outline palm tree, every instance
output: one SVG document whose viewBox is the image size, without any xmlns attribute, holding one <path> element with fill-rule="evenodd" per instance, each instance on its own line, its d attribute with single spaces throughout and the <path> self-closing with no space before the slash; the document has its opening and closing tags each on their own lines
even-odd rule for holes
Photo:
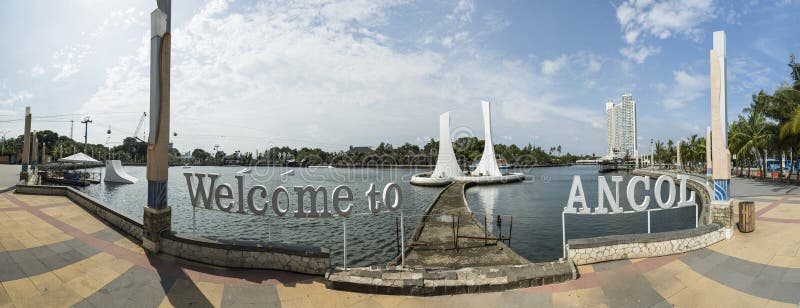
<svg viewBox="0 0 800 308">
<path fill-rule="evenodd" d="M 797 151 L 798 143 L 800 140 L 800 91 L 792 87 L 784 86 L 786 87 L 779 88 L 772 97 L 773 103 L 785 106 L 789 106 L 792 108 L 792 112 L 787 112 L 789 118 L 784 121 L 779 122 L 779 138 L 783 144 L 790 148 L 790 156 L 794 156 Z M 794 168 L 790 168 L 790 174 L 788 175 L 790 178 Z M 798 179 L 800 179 L 800 173 L 798 173 Z"/>
<path fill-rule="evenodd" d="M 763 115 L 751 110 L 740 116 L 731 126 L 729 141 L 731 150 L 740 158 L 754 158 L 760 162 L 761 177 L 765 177 L 766 157 L 761 155 L 774 139 L 774 135 L 770 130 L 769 124 Z"/>
<path fill-rule="evenodd" d="M 700 137 L 696 134 L 693 135 L 681 142 L 681 159 L 684 164 L 690 166 L 690 171 L 696 171 L 698 168 L 698 163 L 705 159 L 705 137 Z"/>
</svg>

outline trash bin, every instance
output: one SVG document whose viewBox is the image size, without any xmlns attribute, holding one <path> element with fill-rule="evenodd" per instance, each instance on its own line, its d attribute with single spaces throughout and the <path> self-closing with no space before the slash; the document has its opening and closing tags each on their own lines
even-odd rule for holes
<svg viewBox="0 0 800 308">
<path fill-rule="evenodd" d="M 753 201 L 742 201 L 738 203 L 739 209 L 739 220 L 738 227 L 740 232 L 745 233 L 753 232 L 755 228 L 755 207 Z"/>
</svg>

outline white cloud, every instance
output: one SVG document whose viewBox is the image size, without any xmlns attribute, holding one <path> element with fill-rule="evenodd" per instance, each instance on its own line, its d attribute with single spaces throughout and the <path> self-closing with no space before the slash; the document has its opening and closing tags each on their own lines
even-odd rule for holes
<svg viewBox="0 0 800 308">
<path fill-rule="evenodd" d="M 642 64 L 649 57 L 659 53 L 660 52 L 660 48 L 652 46 L 630 46 L 619 49 L 624 56 L 633 61 L 639 64 Z"/>
<path fill-rule="evenodd" d="M 599 113 L 579 111 L 572 107 L 558 105 L 558 98 L 549 94 L 548 79 L 536 73 L 531 62 L 510 60 L 487 51 L 477 54 L 419 46 L 411 48 L 395 48 L 393 39 L 376 32 L 370 25 L 380 22 L 397 3 L 381 1 L 375 9 L 363 10 L 359 1 L 337 3 L 337 11 L 354 13 L 332 17 L 320 13 L 328 7 L 324 4 L 294 3 L 262 3 L 235 13 L 228 12 L 227 2 L 216 1 L 209 3 L 184 25 L 173 25 L 171 88 L 171 129 L 178 133 L 175 142 L 181 149 L 198 147 L 207 148 L 221 140 L 247 151 L 268 143 L 323 147 L 339 150 L 350 144 L 367 143 L 388 138 L 400 143 L 436 132 L 436 115 L 447 110 L 472 110 L 467 115 L 478 113 L 480 99 L 492 99 L 504 123 L 533 123 L 544 114 L 553 119 L 564 119 L 585 125 L 603 123 Z M 104 114 L 110 112 L 140 112 L 148 109 L 149 73 L 149 38 L 143 33 L 140 48 L 135 55 L 124 57 L 108 71 L 105 83 L 78 112 L 86 114 Z M 129 132 L 138 118 L 120 116 L 109 121 Z M 475 126 L 479 127 L 480 119 L 475 117 Z"/>
<path fill-rule="evenodd" d="M 31 77 L 37 77 L 42 75 L 45 73 L 45 69 L 40 65 L 37 64 L 32 67 L 28 70 L 21 69 L 17 71 L 19 73 L 26 76 Z"/>
<path fill-rule="evenodd" d="M 68 77 L 80 71 L 80 67 L 88 54 L 90 54 L 91 50 L 90 46 L 86 44 L 79 44 L 75 45 L 67 46 L 55 51 L 52 56 L 53 62 L 52 67 L 57 72 L 52 81 L 58 81 Z"/>
<path fill-rule="evenodd" d="M 117 29 L 126 30 L 135 25 L 139 25 L 143 23 L 146 16 L 145 12 L 132 7 L 121 9 L 111 12 L 99 25 L 96 29 L 89 34 L 90 37 L 95 38 L 99 38 L 103 37 L 108 29 Z"/>
<path fill-rule="evenodd" d="M 563 54 L 558 57 L 554 59 L 542 61 L 541 66 L 541 70 L 543 74 L 548 75 L 553 75 L 557 73 L 566 67 L 568 63 L 568 56 L 565 54 Z"/>
<path fill-rule="evenodd" d="M 791 50 L 781 42 L 773 39 L 767 38 L 760 38 L 754 42 L 753 47 L 761 52 L 765 55 L 779 63 L 784 63 L 788 62 Z"/>
<path fill-rule="evenodd" d="M 598 72 L 601 70 L 602 66 L 602 62 L 599 58 L 599 57 L 593 54 L 589 54 L 587 57 L 586 62 L 587 69 L 591 72 Z"/>
<path fill-rule="evenodd" d="M 499 13 L 494 11 L 486 14 L 483 17 L 484 24 L 493 32 L 499 31 L 508 27 L 513 23 L 508 19 Z"/>
<path fill-rule="evenodd" d="M 688 103 L 692 103 L 705 95 L 708 90 L 709 84 L 709 75 L 693 74 L 680 70 L 678 71 L 673 71 L 673 75 L 675 82 L 673 88 L 665 95 L 667 96 L 662 103 L 666 108 L 671 109 L 680 108 L 684 106 Z"/>
<path fill-rule="evenodd" d="M 471 0 L 459 0 L 456 6 L 453 10 L 451 14 L 447 15 L 446 19 L 452 20 L 456 20 L 465 23 L 471 22 L 472 16 L 475 11 L 475 3 Z"/>
<path fill-rule="evenodd" d="M 625 0 L 616 7 L 616 16 L 623 32 L 623 39 L 629 46 L 620 50 L 623 55 L 640 64 L 644 62 L 646 58 L 658 52 L 658 48 L 646 45 L 647 38 L 650 37 L 663 40 L 676 36 L 681 36 L 698 42 L 702 36 L 703 32 L 699 25 L 714 18 L 717 9 L 714 0 Z"/>
<path fill-rule="evenodd" d="M 571 66 L 585 71 L 591 73 L 595 73 L 601 70 L 604 60 L 603 58 L 590 52 L 583 51 L 572 54 L 563 54 L 553 59 L 545 60 L 541 62 L 541 70 L 542 74 L 550 76 L 566 70 Z"/>
<path fill-rule="evenodd" d="M 16 103 L 25 101 L 33 98 L 33 94 L 29 91 L 25 90 L 23 90 L 10 93 L 6 94 L 5 98 L 0 98 L 0 107 L 12 107 Z"/>
<path fill-rule="evenodd" d="M 644 32 L 659 39 L 666 39 L 676 35 L 683 35 L 697 41 L 702 30 L 698 29 L 698 25 L 715 17 L 715 6 L 713 0 L 628 0 L 621 3 L 617 8 L 617 20 L 623 29 L 626 42 L 630 44 L 636 43 Z"/>
<path fill-rule="evenodd" d="M 469 39 L 469 32 L 465 31 L 463 31 L 451 36 L 446 36 L 442 38 L 441 43 L 442 46 L 447 48 L 451 48 L 455 45 L 454 44 L 466 41 Z"/>
<path fill-rule="evenodd" d="M 750 94 L 766 87 L 771 87 L 779 83 L 772 79 L 773 71 L 771 67 L 765 65 L 754 59 L 739 56 L 734 58 L 729 58 L 726 64 L 728 73 L 728 87 L 730 91 L 746 94 Z"/>
</svg>

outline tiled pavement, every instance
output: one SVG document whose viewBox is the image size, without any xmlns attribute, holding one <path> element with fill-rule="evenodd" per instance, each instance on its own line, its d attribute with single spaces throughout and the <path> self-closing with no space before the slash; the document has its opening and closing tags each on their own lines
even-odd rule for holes
<svg viewBox="0 0 800 308">
<path fill-rule="evenodd" d="M 556 285 L 494 293 L 431 297 L 384 296 L 334 291 L 325 288 L 321 278 L 277 271 L 235 270 L 188 263 L 164 256 L 147 256 L 138 245 L 107 226 L 63 197 L 35 196 L 2 193 L 0 197 L 0 307 L 49 307 L 53 306 L 104 307 L 206 306 L 311 307 L 343 306 L 366 307 L 440 307 L 446 305 L 454 307 L 546 307 L 555 306 L 666 307 L 673 306 L 730 307 L 797 307 L 800 297 L 800 196 L 762 196 L 748 199 L 756 201 L 758 219 L 755 233 L 736 233 L 733 239 L 694 252 L 657 258 L 616 261 L 578 267 L 581 275 L 578 280 Z"/>
</svg>

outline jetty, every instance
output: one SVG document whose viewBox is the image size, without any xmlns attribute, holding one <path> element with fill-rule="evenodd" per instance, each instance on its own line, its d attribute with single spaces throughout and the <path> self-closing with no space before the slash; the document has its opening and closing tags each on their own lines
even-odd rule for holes
<svg viewBox="0 0 800 308">
<path fill-rule="evenodd" d="M 417 227 L 407 246 L 405 262 L 406 266 L 415 267 L 463 267 L 509 265 L 521 265 L 530 262 L 513 251 L 504 243 L 496 239 L 477 221 L 468 207 L 464 195 L 465 189 L 474 184 L 458 181 L 452 183 L 444 189 L 429 207 Z"/>
</svg>

